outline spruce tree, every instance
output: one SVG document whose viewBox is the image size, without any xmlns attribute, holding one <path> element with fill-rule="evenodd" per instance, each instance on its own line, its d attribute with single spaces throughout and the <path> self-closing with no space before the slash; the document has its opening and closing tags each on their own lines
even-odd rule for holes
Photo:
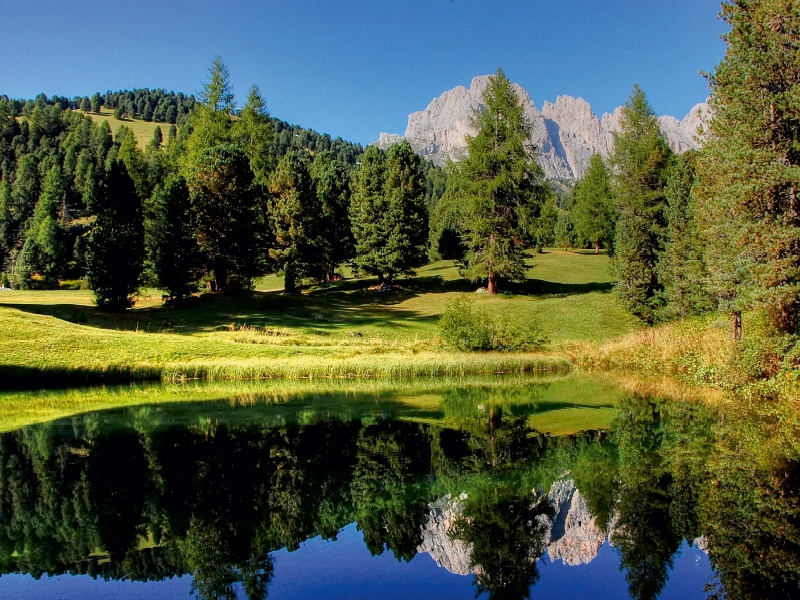
<svg viewBox="0 0 800 600">
<path fill-rule="evenodd" d="M 361 168 L 354 177 L 350 216 L 355 243 L 354 268 L 360 273 L 376 275 L 381 283 L 391 283 L 397 275 L 409 275 L 426 262 L 428 235 L 427 212 L 425 206 L 425 183 L 421 159 L 405 141 L 391 147 L 385 155 L 377 148 L 370 146 L 361 158 Z"/>
<path fill-rule="evenodd" d="M 502 70 L 498 69 L 497 73 L 490 77 L 483 99 L 484 109 L 473 117 L 472 124 L 478 132 L 476 136 L 466 138 L 469 155 L 457 164 L 447 184 L 452 186 L 453 202 L 461 207 L 462 214 L 461 225 L 467 250 L 462 273 L 471 280 L 487 280 L 490 294 L 497 294 L 497 281 L 501 278 L 513 281 L 520 281 L 526 278 L 525 250 L 541 208 L 548 195 L 544 182 L 544 173 L 535 160 L 535 149 L 529 142 L 533 126 L 524 114 L 522 103 Z"/>
<path fill-rule="evenodd" d="M 661 287 L 656 273 L 656 263 L 663 246 L 665 223 L 664 209 L 666 203 L 664 195 L 667 168 L 671 157 L 671 151 L 662 137 L 657 119 L 642 90 L 637 84 L 622 108 L 621 131 L 615 135 L 615 148 L 610 161 L 614 172 L 612 187 L 619 215 L 615 230 L 612 271 L 616 280 L 614 293 L 628 311 L 648 322 L 654 322 Z"/>
<path fill-rule="evenodd" d="M 609 173 L 602 158 L 598 153 L 591 157 L 589 166 L 582 179 L 575 184 L 571 196 L 570 215 L 578 238 L 590 244 L 595 248 L 595 252 L 599 253 L 601 246 L 609 247 L 613 240 L 616 215 L 611 190 Z"/>
<path fill-rule="evenodd" d="M 676 157 L 670 170 L 665 194 L 667 201 L 666 215 L 667 225 L 664 250 L 661 254 L 657 266 L 658 277 L 663 287 L 663 297 L 666 303 L 662 310 L 662 316 L 669 318 L 677 317 L 684 319 L 688 316 L 705 312 L 714 308 L 715 304 L 714 299 L 707 289 L 707 272 L 704 263 L 692 192 L 695 176 L 696 152 L 690 152 Z"/>
<path fill-rule="evenodd" d="M 205 269 L 213 275 L 212 289 L 219 292 L 232 291 L 250 287 L 253 279 L 263 273 L 263 265 L 259 253 L 260 237 L 263 224 L 263 207 L 259 187 L 255 185 L 248 158 L 240 148 L 231 144 L 224 144 L 206 149 L 200 153 L 189 172 L 188 184 L 195 220 L 195 235 L 204 258 Z"/>
<path fill-rule="evenodd" d="M 167 180 L 163 187 L 158 187 L 147 205 L 145 225 L 148 264 L 158 287 L 166 291 L 170 301 L 180 300 L 197 291 L 200 278 L 202 274 L 202 258 L 194 234 L 194 225 L 188 186 L 182 176 L 174 176 Z"/>
<path fill-rule="evenodd" d="M 269 219 L 276 246 L 270 249 L 269 254 L 284 274 L 286 293 L 296 293 L 299 278 L 321 275 L 324 246 L 321 229 L 321 207 L 315 192 L 312 180 L 305 163 L 294 153 L 289 153 L 282 158 L 271 178 L 269 189 L 271 196 L 269 202 Z"/>
<path fill-rule="evenodd" d="M 734 337 L 741 336 L 741 311 L 752 308 L 765 310 L 778 330 L 793 333 L 797 331 L 800 317 L 800 179 L 797 174 L 800 163 L 799 123 L 800 101 L 797 91 L 800 80 L 797 41 L 800 31 L 797 2 L 789 0 L 754 0 L 747 2 L 727 2 L 723 4 L 722 17 L 732 28 L 724 37 L 728 45 L 724 59 L 709 78 L 712 89 L 710 103 L 713 114 L 698 164 L 697 207 L 705 244 L 705 257 L 713 290 L 723 308 L 734 314 Z"/>
<path fill-rule="evenodd" d="M 321 210 L 321 219 L 323 276 L 326 281 L 331 281 L 335 274 L 335 270 L 342 264 L 353 257 L 354 243 L 351 226 L 348 214 L 350 203 L 350 179 L 346 166 L 337 159 L 332 151 L 323 151 L 316 156 L 310 168 L 310 172 Z"/>
<path fill-rule="evenodd" d="M 87 253 L 87 277 L 90 289 L 94 291 L 97 305 L 105 310 L 120 311 L 130 307 L 141 283 L 144 258 L 144 230 L 141 199 L 137 193 L 135 183 L 128 173 L 123 161 L 114 159 L 96 200 L 96 219 L 89 238 Z"/>
</svg>

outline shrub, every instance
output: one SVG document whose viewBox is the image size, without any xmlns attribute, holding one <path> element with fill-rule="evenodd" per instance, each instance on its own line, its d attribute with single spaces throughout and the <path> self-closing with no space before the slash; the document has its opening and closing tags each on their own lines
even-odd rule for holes
<svg viewBox="0 0 800 600">
<path fill-rule="evenodd" d="M 529 320 L 522 322 L 514 318 L 506 311 L 489 311 L 486 307 L 478 306 L 472 298 L 462 295 L 448 302 L 439 323 L 440 334 L 447 343 L 462 351 L 497 351 L 514 352 L 535 350 L 540 348 L 548 341 L 535 322 Z"/>
</svg>

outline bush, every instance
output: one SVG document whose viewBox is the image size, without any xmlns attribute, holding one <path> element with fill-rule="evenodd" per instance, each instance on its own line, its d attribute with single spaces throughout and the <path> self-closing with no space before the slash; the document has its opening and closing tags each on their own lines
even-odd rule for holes
<svg viewBox="0 0 800 600">
<path fill-rule="evenodd" d="M 507 311 L 490 311 L 483 307 L 477 305 L 473 299 L 463 295 L 448 303 L 439 323 L 440 334 L 447 343 L 462 351 L 495 351 L 516 352 L 540 349 L 548 341 L 537 325 L 530 320 L 523 322 L 513 319 Z"/>
</svg>

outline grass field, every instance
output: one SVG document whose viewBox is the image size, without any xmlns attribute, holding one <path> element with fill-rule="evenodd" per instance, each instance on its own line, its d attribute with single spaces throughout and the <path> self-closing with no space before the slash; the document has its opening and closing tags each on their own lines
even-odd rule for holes
<svg viewBox="0 0 800 600">
<path fill-rule="evenodd" d="M 640 328 L 640 324 L 622 310 L 611 294 L 607 256 L 588 253 L 550 251 L 535 257 L 528 282 L 510 288 L 498 298 L 474 297 L 493 311 L 507 311 L 519 319 L 535 319 L 551 340 L 544 352 L 533 354 L 464 354 L 447 349 L 437 335 L 437 322 L 448 300 L 463 292 L 474 292 L 476 286 L 461 279 L 450 261 L 439 261 L 421 269 L 416 277 L 401 281 L 401 290 L 385 293 L 369 290 L 376 280 L 346 278 L 334 284 L 310 287 L 297 296 L 283 295 L 281 281 L 276 275 L 262 280 L 253 293 L 238 297 L 202 295 L 181 308 L 163 307 L 158 290 L 148 290 L 135 308 L 122 315 L 106 314 L 94 308 L 90 291 L 16 291 L 0 293 L 0 374 L 6 387 L 33 381 L 45 384 L 146 379 L 292 377 L 385 377 L 564 371 L 570 363 L 562 352 L 577 343 L 604 343 Z"/>
<path fill-rule="evenodd" d="M 161 123 L 149 122 L 138 119 L 126 119 L 120 120 L 115 118 L 112 110 L 101 107 L 100 114 L 90 113 L 89 114 L 93 121 L 98 124 L 103 121 L 108 121 L 113 134 L 115 134 L 118 128 L 123 125 L 132 129 L 139 146 L 142 150 L 152 138 L 156 127 L 161 127 L 163 138 L 166 141 L 168 130 L 170 126 L 168 123 Z"/>
</svg>

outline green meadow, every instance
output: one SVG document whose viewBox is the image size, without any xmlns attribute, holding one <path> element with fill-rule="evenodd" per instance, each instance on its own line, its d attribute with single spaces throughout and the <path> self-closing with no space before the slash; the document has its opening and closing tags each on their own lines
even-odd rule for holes
<svg viewBox="0 0 800 600">
<path fill-rule="evenodd" d="M 2 384 L 6 387 L 41 385 L 64 385 L 155 380 L 347 377 L 397 377 L 536 372 L 564 372 L 571 367 L 566 352 L 577 343 L 600 344 L 641 328 L 637 320 L 624 313 L 611 294 L 607 255 L 550 250 L 532 257 L 529 279 L 495 298 L 475 294 L 476 285 L 462 279 L 451 261 L 438 261 L 420 269 L 415 277 L 400 280 L 400 289 L 388 293 L 374 290 L 375 279 L 346 277 L 336 283 L 306 287 L 301 294 L 284 295 L 280 277 L 263 278 L 252 293 L 236 296 L 202 294 L 180 307 L 163 306 L 159 290 L 145 290 L 134 308 L 122 314 L 105 313 L 94 307 L 92 292 L 81 290 L 0 292 L 0 343 Z M 449 300 L 467 292 L 494 311 L 504 311 L 521 320 L 535 320 L 550 340 L 547 346 L 539 353 L 460 353 L 447 348 L 438 336 L 437 321 Z"/>
</svg>

